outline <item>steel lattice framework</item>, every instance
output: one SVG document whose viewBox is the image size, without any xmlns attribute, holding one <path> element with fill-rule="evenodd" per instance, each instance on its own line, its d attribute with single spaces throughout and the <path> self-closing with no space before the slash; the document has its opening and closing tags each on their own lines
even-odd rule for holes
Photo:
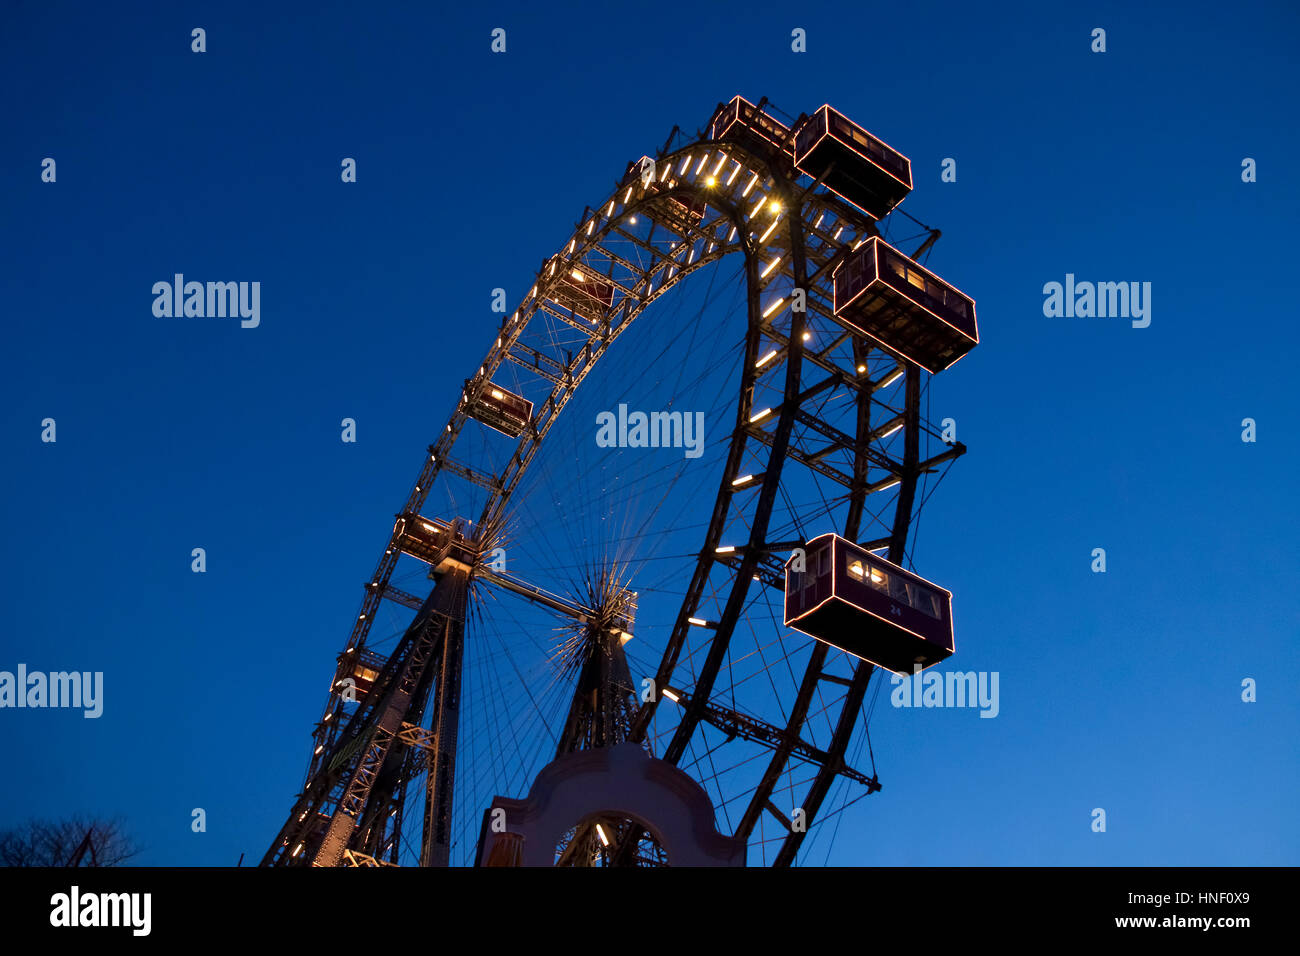
<svg viewBox="0 0 1300 956">
<path fill-rule="evenodd" d="M 812 822 L 837 776 L 879 790 L 876 777 L 848 766 L 846 755 L 874 668 L 862 660 L 832 669 L 826 644 L 813 647 L 783 725 L 742 713 L 713 692 L 752 588 L 783 589 L 784 556 L 803 540 L 770 540 L 771 513 L 784 484 L 804 471 L 843 490 L 836 531 L 859 542 L 872 495 L 893 505 L 885 530 L 862 544 L 902 562 L 917 501 L 918 480 L 966 451 L 956 442 L 923 459 L 921 436 L 938 434 L 921 416 L 922 369 L 850 333 L 834 321 L 831 272 L 856 246 L 879 233 L 875 220 L 794 168 L 792 141 L 767 149 L 699 136 L 688 141 L 676 130 L 643 170 L 634 165 L 602 203 L 585 211 L 567 242 L 542 265 L 517 310 L 505 317 L 479 368 L 466 380 L 460 401 L 424 458 L 401 513 L 419 515 L 436 479 L 450 477 L 482 489 L 484 502 L 470 537 L 484 551 L 501 528 L 512 496 L 568 402 L 635 318 L 690 275 L 734 252 L 743 259 L 747 324 L 733 429 L 703 539 L 655 678 L 656 687 L 672 691 L 637 706 L 620 678 L 616 699 L 625 738 L 645 741 L 661 708 L 677 708 L 675 728 L 659 756 L 677 764 L 702 725 L 766 748 L 771 753 L 734 831 L 747 839 L 766 811 L 788 831 L 772 862 L 789 866 L 805 837 L 772 802 L 773 787 L 794 762 L 812 768 L 801 807 Z M 581 621 L 601 610 L 478 564 L 443 575 L 427 597 L 405 591 L 390 582 L 402 549 L 394 529 L 374 570 L 338 665 L 302 790 L 262 864 L 373 865 L 395 862 L 411 785 L 423 791 L 422 865 L 447 864 L 451 813 L 483 811 L 484 807 L 452 808 L 466 608 L 474 582 L 507 589 Z M 473 426 L 472 404 L 505 366 L 514 366 L 534 383 L 532 420 L 509 449 L 494 459 L 457 457 L 458 438 Z M 612 301 L 589 315 L 561 306 L 551 294 L 575 270 L 612 288 Z M 372 624 L 385 600 L 417 612 L 392 655 L 376 655 L 366 647 Z M 816 746 L 802 736 L 811 707 L 823 690 L 840 702 L 830 743 Z M 678 667 L 688 634 L 707 620 L 710 646 L 690 680 Z M 371 691 L 355 704 L 348 696 L 348 678 L 361 660 L 377 671 Z M 822 411 L 829 396 L 844 396 L 848 417 L 835 423 Z M 577 333 L 578 348 L 549 334 L 558 321 Z M 781 396 L 771 407 L 756 407 L 759 393 Z M 806 329 L 816 324 L 817 346 L 806 346 Z M 902 454 L 885 440 L 902 431 Z M 681 214 L 690 206 L 704 209 L 699 218 Z M 620 653 L 611 673 L 626 674 Z"/>
</svg>

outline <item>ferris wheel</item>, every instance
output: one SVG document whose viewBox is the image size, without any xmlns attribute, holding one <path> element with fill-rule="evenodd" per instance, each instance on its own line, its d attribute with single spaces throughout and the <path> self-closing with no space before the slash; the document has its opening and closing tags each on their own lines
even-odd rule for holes
<svg viewBox="0 0 1300 956">
<path fill-rule="evenodd" d="M 738 96 L 717 107 L 704 130 L 692 138 L 675 129 L 662 147 L 621 169 L 611 193 L 586 209 L 494 332 L 447 422 L 425 450 L 415 482 L 392 522 L 332 678 L 302 789 L 262 865 L 664 865 L 691 859 L 670 825 L 604 794 L 602 781 L 642 776 L 708 833 L 704 853 L 730 864 L 789 865 L 830 844 L 845 809 L 880 789 L 867 729 L 877 671 L 930 666 L 952 653 L 951 595 L 909 569 L 919 510 L 963 445 L 945 441 L 924 414 L 929 376 L 949 367 L 978 342 L 973 301 L 920 264 L 939 234 L 895 209 L 912 188 L 909 160 L 829 106 L 792 118 Z M 561 791 L 591 807 L 523 833 L 509 821 L 557 804 Z M 418 371 L 462 378 L 434 353 Z"/>
</svg>

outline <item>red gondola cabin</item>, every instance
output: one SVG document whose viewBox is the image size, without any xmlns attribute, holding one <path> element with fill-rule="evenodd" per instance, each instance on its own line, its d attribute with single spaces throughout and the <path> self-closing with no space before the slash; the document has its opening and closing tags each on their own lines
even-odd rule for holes
<svg viewBox="0 0 1300 956">
<path fill-rule="evenodd" d="M 658 178 L 665 175 L 656 163 L 651 162 L 655 178 L 645 187 L 647 196 L 651 197 L 643 207 L 652 220 L 677 233 L 684 236 L 701 222 L 707 210 L 707 201 L 690 193 L 682 192 L 660 197 L 655 194 L 671 189 L 675 182 L 671 175 L 665 180 Z M 644 158 L 629 164 L 623 182 L 624 186 L 640 182 L 642 165 L 649 157 Z"/>
<path fill-rule="evenodd" d="M 494 383 L 486 382 L 481 387 L 467 408 L 468 414 L 481 423 L 512 438 L 518 438 L 527 428 L 531 420 L 533 403 L 522 397 L 506 391 Z"/>
<path fill-rule="evenodd" d="M 547 297 L 558 305 L 571 310 L 578 316 L 593 324 L 597 323 L 601 315 L 613 305 L 615 287 L 596 273 L 579 265 L 571 263 L 562 263 L 560 272 L 548 290 Z"/>
<path fill-rule="evenodd" d="M 823 106 L 799 125 L 795 138 L 794 159 L 797 170 L 823 182 L 830 189 L 878 220 L 888 214 L 911 192 L 912 182 L 909 160 L 829 106 Z"/>
<path fill-rule="evenodd" d="M 460 518 L 451 524 L 439 519 L 429 519 L 417 514 L 408 513 L 397 516 L 394 532 L 394 541 L 400 551 L 432 566 L 433 570 L 440 573 L 457 566 L 468 570 L 475 566 L 476 560 L 472 545 L 464 536 Z"/>
<path fill-rule="evenodd" d="M 974 301 L 880 239 L 872 236 L 833 270 L 835 319 L 848 329 L 876 340 L 934 374 L 949 367 L 979 343 Z"/>
<path fill-rule="evenodd" d="M 902 674 L 911 674 L 917 665 L 923 669 L 948 658 L 954 650 L 950 592 L 837 535 L 825 534 L 811 540 L 805 548 L 805 571 L 794 570 L 794 557 L 786 565 L 784 624 L 881 667 Z"/>
<path fill-rule="evenodd" d="M 373 688 L 375 682 L 387 661 L 384 656 L 363 647 L 359 652 L 347 653 L 340 656 L 340 663 L 346 671 L 345 677 L 353 680 L 353 696 L 356 702 L 362 702 Z"/>
<path fill-rule="evenodd" d="M 719 107 L 710 123 L 709 138 L 716 141 L 733 142 L 750 152 L 761 156 L 773 151 L 786 153 L 788 157 L 793 155 L 793 145 L 788 143 L 790 129 L 742 97 L 737 95 L 728 103 Z"/>
</svg>

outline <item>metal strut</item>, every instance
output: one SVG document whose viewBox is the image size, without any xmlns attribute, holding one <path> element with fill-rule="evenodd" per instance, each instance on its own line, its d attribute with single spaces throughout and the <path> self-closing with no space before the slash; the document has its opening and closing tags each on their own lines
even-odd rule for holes
<svg viewBox="0 0 1300 956">
<path fill-rule="evenodd" d="M 806 320 L 806 312 L 791 309 L 791 343 L 786 360 L 786 380 L 783 399 L 771 445 L 770 463 L 763 479 L 750 529 L 750 539 L 742 557 L 733 587 L 716 628 L 714 639 L 694 686 L 694 698 L 684 711 L 682 718 L 664 754 L 664 759 L 675 764 L 682 758 L 695 728 L 703 716 L 704 702 L 709 699 L 715 679 L 725 659 L 731 638 L 760 559 L 769 521 L 779 486 L 782 468 L 794 423 L 801 378 L 803 347 L 802 334 Z M 788 220 L 795 288 L 807 291 L 807 279 L 803 233 L 803 211 L 795 197 L 786 196 L 790 207 Z M 751 323 L 758 310 L 759 285 L 751 279 L 748 290 Z M 747 259 L 748 269 L 753 272 L 753 259 Z"/>
<path fill-rule="evenodd" d="M 413 641 L 404 666 L 388 693 L 379 717 L 370 730 L 359 761 L 334 812 L 320 846 L 312 862 L 312 866 L 337 866 L 341 864 L 367 804 L 374 784 L 388 758 L 394 741 L 402 729 L 416 688 L 433 653 L 445 644 L 449 635 L 460 630 L 459 623 L 462 619 L 469 573 L 462 569 L 451 569 L 443 576 L 408 629 L 406 636 Z"/>
<path fill-rule="evenodd" d="M 421 866 L 449 866 L 452 837 L 452 818 L 464 647 L 463 619 L 448 620 L 440 655 L 440 671 L 437 677 L 436 711 L 433 721 L 433 736 L 430 748 L 422 835 Z"/>
<path fill-rule="evenodd" d="M 919 438 L 920 368 L 911 362 L 906 364 L 905 403 L 906 408 L 904 466 L 896 505 L 895 518 L 887 560 L 902 565 L 911 518 L 919 467 Z M 852 736 L 868 685 L 876 667 L 868 662 L 860 661 L 856 666 L 827 752 L 832 763 L 842 761 Z M 822 765 L 813 781 L 803 805 L 807 821 L 811 824 L 830 788 L 834 775 L 827 765 Z M 788 834 L 773 862 L 773 866 L 790 866 L 807 832 L 805 828 Z"/>
</svg>

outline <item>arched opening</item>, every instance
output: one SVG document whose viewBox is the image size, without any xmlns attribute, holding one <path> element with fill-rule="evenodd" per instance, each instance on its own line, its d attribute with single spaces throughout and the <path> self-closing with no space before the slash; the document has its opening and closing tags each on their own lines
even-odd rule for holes
<svg viewBox="0 0 1300 956">
<path fill-rule="evenodd" d="M 562 835 L 555 848 L 555 866 L 604 867 L 619 866 L 654 867 L 671 865 L 669 854 L 647 822 L 624 814 L 600 813 L 588 816 Z M 631 839 L 636 844 L 630 848 L 623 846 Z"/>
</svg>

